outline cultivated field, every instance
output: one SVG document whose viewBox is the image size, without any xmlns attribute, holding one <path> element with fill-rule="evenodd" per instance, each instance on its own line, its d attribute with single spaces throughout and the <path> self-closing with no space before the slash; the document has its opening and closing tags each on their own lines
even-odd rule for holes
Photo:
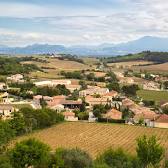
<svg viewBox="0 0 168 168">
<path fill-rule="evenodd" d="M 143 66 L 135 67 L 132 69 L 137 70 L 144 70 L 150 72 L 157 72 L 168 73 L 168 63 L 164 63 L 162 64 L 153 65 Z"/>
<path fill-rule="evenodd" d="M 159 103 L 161 101 L 168 101 L 168 91 L 157 91 L 143 90 L 139 90 L 138 92 L 137 90 L 137 94 L 140 98 L 141 97 L 145 100 L 151 100 L 155 101 Z"/>
<path fill-rule="evenodd" d="M 146 134 L 147 136 L 156 135 L 159 139 L 162 145 L 167 149 L 168 145 L 168 129 L 149 128 L 143 127 L 123 125 L 113 124 L 92 123 L 88 123 L 76 122 L 77 123 L 70 122 L 66 122 L 47 129 L 42 130 L 29 135 L 28 136 L 20 137 L 17 141 L 30 137 L 34 137 L 50 145 L 52 149 L 53 150 L 54 150 L 59 147 L 69 148 L 73 148 L 77 147 L 82 149 L 90 153 L 92 157 L 95 157 L 106 149 L 110 147 L 111 147 L 115 148 L 120 147 L 124 148 L 127 152 L 134 153 L 135 151 L 136 143 L 136 139 L 140 136 Z"/>
<path fill-rule="evenodd" d="M 153 64 L 153 62 L 145 61 L 130 61 L 128 62 L 124 62 L 112 63 L 108 63 L 108 66 L 112 67 L 121 68 L 119 67 L 128 68 L 133 66 L 144 65 L 149 64 Z"/>
</svg>

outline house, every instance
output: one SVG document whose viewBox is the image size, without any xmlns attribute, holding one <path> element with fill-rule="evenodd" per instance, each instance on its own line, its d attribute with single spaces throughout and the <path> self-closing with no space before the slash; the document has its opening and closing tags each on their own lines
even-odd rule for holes
<svg viewBox="0 0 168 168">
<path fill-rule="evenodd" d="M 6 85 L 5 83 L 1 82 L 0 83 L 0 90 L 1 90 L 5 89 Z"/>
<path fill-rule="evenodd" d="M 42 99 L 46 101 L 47 102 L 49 102 L 53 100 L 53 98 L 48 96 L 36 95 L 37 96 L 33 96 L 33 101 L 38 104 L 38 102 L 39 104 L 41 99 Z"/>
<path fill-rule="evenodd" d="M 92 106 L 100 104 L 105 105 L 108 103 L 112 103 L 111 102 L 108 97 L 99 97 L 97 98 L 93 96 L 88 95 L 90 96 L 86 96 L 85 99 L 85 101 L 90 105 L 88 106 Z"/>
<path fill-rule="evenodd" d="M 68 90 L 72 93 L 76 90 L 80 90 L 81 89 L 81 85 L 73 85 L 69 84 L 71 85 L 65 85 Z"/>
<path fill-rule="evenodd" d="M 90 122 L 94 122 L 98 119 L 94 116 L 93 112 L 89 112 L 89 116 L 88 121 Z"/>
<path fill-rule="evenodd" d="M 71 84 L 71 80 L 48 80 L 44 81 L 34 82 L 34 84 L 38 87 L 42 87 L 47 86 L 51 87 L 59 85 L 70 85 Z"/>
<path fill-rule="evenodd" d="M 4 120 L 9 119 L 10 119 L 11 115 L 11 113 L 15 111 L 15 108 L 10 104 L 0 104 L 0 118 Z"/>
<path fill-rule="evenodd" d="M 97 86 L 93 86 L 95 87 L 88 87 L 88 89 L 80 91 L 79 94 L 80 97 L 84 97 L 88 95 L 95 95 L 96 94 L 103 95 L 107 93 L 109 93 L 109 89 L 107 88 L 101 88 Z"/>
<path fill-rule="evenodd" d="M 135 105 L 135 102 L 130 99 L 126 98 L 122 100 L 122 104 L 123 108 L 127 109 L 130 108 L 130 107 Z"/>
<path fill-rule="evenodd" d="M 78 121 L 78 117 L 75 117 L 75 113 L 71 112 L 63 112 L 64 119 L 67 121 Z"/>
<path fill-rule="evenodd" d="M 109 110 L 106 114 L 103 115 L 103 118 L 111 119 L 118 120 L 122 119 L 122 112 L 119 111 L 113 108 L 114 109 Z"/>
<path fill-rule="evenodd" d="M 143 88 L 145 90 L 152 90 L 159 91 L 160 89 L 160 84 L 155 82 L 151 82 L 153 81 L 144 83 Z"/>
<path fill-rule="evenodd" d="M 64 110 L 64 108 L 65 110 L 64 105 L 60 104 L 56 104 L 58 105 L 51 106 L 50 109 L 55 110 L 58 112 L 60 112 Z"/>
<path fill-rule="evenodd" d="M 158 117 L 154 118 L 152 122 L 151 121 L 151 125 L 154 127 L 163 128 L 168 128 L 168 115 L 164 114 L 159 115 Z"/>
<path fill-rule="evenodd" d="M 112 91 L 109 92 L 104 94 L 103 97 L 105 97 L 109 99 L 110 100 L 111 100 L 116 97 L 118 96 L 118 92 L 112 90 Z"/>
<path fill-rule="evenodd" d="M 152 127 L 153 124 L 150 122 L 152 121 L 159 115 L 154 112 L 149 112 L 151 113 L 147 112 L 143 111 L 145 112 L 138 113 L 137 112 L 133 118 L 134 123 L 139 123 L 140 120 L 143 120 L 145 125 L 151 127 Z"/>
<path fill-rule="evenodd" d="M 24 76 L 21 74 L 16 74 L 14 75 L 13 75 L 9 77 L 7 77 L 7 81 L 8 80 L 12 82 L 17 82 L 15 83 L 19 82 L 17 83 L 23 83 L 24 81 Z"/>
<path fill-rule="evenodd" d="M 0 102 L 6 104 L 10 103 L 11 102 L 11 98 L 10 100 L 8 96 L 10 95 L 6 92 L 5 92 L 1 94 L 0 95 Z"/>
</svg>

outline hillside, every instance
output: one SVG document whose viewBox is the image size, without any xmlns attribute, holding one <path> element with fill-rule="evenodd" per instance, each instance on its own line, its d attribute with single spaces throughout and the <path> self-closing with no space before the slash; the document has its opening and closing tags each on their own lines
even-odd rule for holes
<svg viewBox="0 0 168 168">
<path fill-rule="evenodd" d="M 168 52 L 154 52 L 146 51 L 144 52 L 143 52 L 135 54 L 129 54 L 124 56 L 110 57 L 104 59 L 105 62 L 110 63 L 121 62 L 136 61 L 150 61 L 156 63 L 154 64 L 160 63 L 164 63 L 168 62 Z"/>
<path fill-rule="evenodd" d="M 123 125 L 111 124 L 89 123 L 75 122 L 77 123 L 69 122 L 67 123 L 63 123 L 47 129 L 41 130 L 29 135 L 21 137 L 19 137 L 17 141 L 28 138 L 29 137 L 34 137 L 50 145 L 51 146 L 53 151 L 58 147 L 73 148 L 77 147 L 82 149 L 90 153 L 92 157 L 95 157 L 106 149 L 110 147 L 119 148 L 117 147 L 122 147 L 127 151 L 131 153 L 135 153 L 135 149 L 136 139 L 144 134 L 149 135 L 147 136 L 153 135 L 157 135 L 158 138 L 162 137 L 160 140 L 161 144 L 165 146 L 165 150 L 168 146 L 168 142 L 167 139 L 168 135 L 168 131 L 165 129 L 150 128 L 134 126 Z"/>
</svg>

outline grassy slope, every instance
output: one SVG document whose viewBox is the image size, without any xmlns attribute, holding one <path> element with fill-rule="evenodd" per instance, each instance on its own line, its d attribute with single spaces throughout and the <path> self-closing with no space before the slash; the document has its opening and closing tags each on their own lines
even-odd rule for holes
<svg viewBox="0 0 168 168">
<path fill-rule="evenodd" d="M 168 130 L 166 129 L 150 128 L 134 126 L 123 125 L 115 124 L 104 124 L 94 123 L 70 122 L 67 122 L 60 124 L 47 129 L 41 130 L 27 136 L 22 137 L 18 138 L 17 142 L 18 141 L 30 137 L 34 137 L 50 145 L 52 149 L 53 150 L 54 150 L 59 147 L 69 148 L 73 148 L 77 147 L 89 152 L 90 153 L 92 157 L 96 157 L 99 153 L 101 153 L 106 149 L 110 147 L 114 147 L 115 148 L 120 147 L 124 148 L 127 152 L 134 153 L 135 151 L 136 143 L 136 139 L 144 134 L 149 135 L 147 136 L 155 135 L 159 138 L 162 145 L 166 148 L 168 147 L 168 140 L 167 142 L 168 134 Z"/>
</svg>

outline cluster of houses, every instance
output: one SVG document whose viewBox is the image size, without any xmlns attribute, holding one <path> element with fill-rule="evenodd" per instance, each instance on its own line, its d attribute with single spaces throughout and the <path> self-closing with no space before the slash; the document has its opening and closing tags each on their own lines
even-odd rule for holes
<svg viewBox="0 0 168 168">
<path fill-rule="evenodd" d="M 123 116 L 123 108 L 129 110 L 133 115 L 125 122 L 128 124 L 137 124 L 141 120 L 143 120 L 145 126 L 153 127 L 168 128 L 168 115 L 164 114 L 157 113 L 148 108 L 138 104 L 131 100 L 126 97 L 122 97 L 118 92 L 114 91 L 109 91 L 109 89 L 105 87 L 99 86 L 92 86 L 88 85 L 86 90 L 81 90 L 81 85 L 73 84 L 71 80 L 61 79 L 63 80 L 49 80 L 37 82 L 33 83 L 38 87 L 45 87 L 43 86 L 53 87 L 59 85 L 64 85 L 68 88 L 72 94 L 75 90 L 79 90 L 79 96 L 78 100 L 70 100 L 68 96 L 62 95 L 55 96 L 51 97 L 47 96 L 37 95 L 34 96 L 30 103 L 34 109 L 38 109 L 42 108 L 41 105 L 41 100 L 45 101 L 48 108 L 55 110 L 63 114 L 65 118 L 65 120 L 70 121 L 78 121 L 78 118 L 73 111 L 77 109 L 80 109 L 83 104 L 83 98 L 87 104 L 86 108 L 89 115 L 88 121 L 93 122 L 97 120 L 93 114 L 93 105 L 110 105 L 111 109 L 107 111 L 107 113 L 102 115 L 102 118 L 117 120 L 121 120 Z M 12 112 L 17 111 L 17 110 L 10 99 L 8 93 L 4 92 L 4 93 L 0 94 L 0 115 L 2 119 L 6 119 L 10 118 Z M 24 78 L 22 74 L 17 74 L 11 76 L 7 78 L 8 81 L 17 82 L 21 83 L 24 82 Z M 155 89 L 157 89 L 158 86 L 153 85 L 153 83 L 149 82 L 144 87 Z M 3 90 L 6 85 L 5 83 L 0 83 L 0 90 Z M 117 74 L 122 78 L 123 78 L 122 74 Z M 135 81 L 130 81 L 131 84 Z M 164 106 L 168 105 L 165 102 Z"/>
<path fill-rule="evenodd" d="M 153 111 L 148 108 L 137 104 L 133 101 L 127 98 L 122 101 L 122 107 L 129 110 L 133 114 L 132 118 L 129 118 L 127 122 L 129 124 L 137 124 L 141 121 L 143 120 L 144 125 L 150 127 L 151 127 L 168 128 L 168 115 L 164 114 L 157 113 Z"/>
</svg>

